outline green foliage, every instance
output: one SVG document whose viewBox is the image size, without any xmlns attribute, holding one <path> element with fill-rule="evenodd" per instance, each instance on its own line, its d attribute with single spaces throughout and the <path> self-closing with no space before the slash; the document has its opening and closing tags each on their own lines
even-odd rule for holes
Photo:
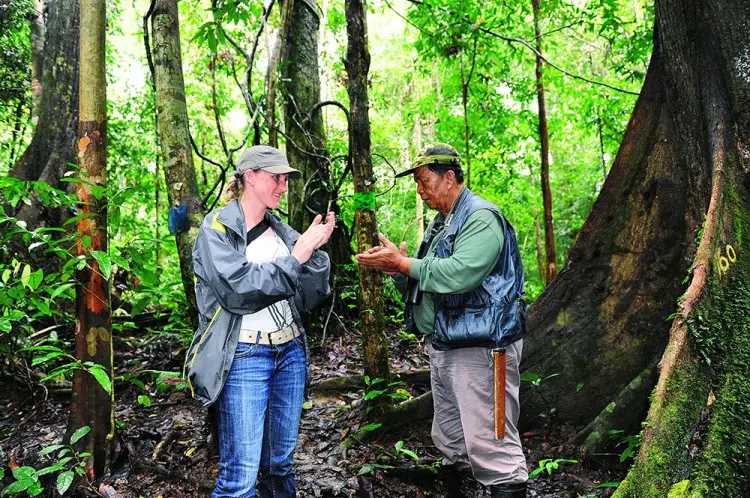
<svg viewBox="0 0 750 498">
<path fill-rule="evenodd" d="M 51 464 L 37 470 L 30 466 L 24 466 L 14 469 L 12 474 L 14 481 L 0 492 L 0 496 L 36 496 L 42 493 L 44 489 L 40 477 L 47 475 L 57 474 L 54 487 L 60 495 L 64 495 L 70 488 L 77 476 L 82 479 L 88 489 L 93 492 L 93 485 L 89 480 L 85 470 L 90 453 L 82 452 L 77 452 L 73 447 L 77 442 L 88 434 L 91 430 L 89 426 L 85 426 L 76 430 L 71 436 L 69 444 L 58 443 L 46 446 L 38 453 L 40 458 L 51 457 Z"/>
<path fill-rule="evenodd" d="M 23 139 L 19 135 L 17 127 L 25 126 L 30 104 L 31 70 L 30 61 L 31 57 L 29 17 L 33 10 L 34 6 L 31 0 L 5 0 L 0 3 L 0 166 L 0 173 L 8 162 L 16 158 L 20 148 L 16 148 L 14 141 Z"/>
<path fill-rule="evenodd" d="M 620 447 L 624 446 L 624 448 L 620 455 L 619 460 L 621 463 L 636 456 L 642 442 L 642 434 L 635 434 L 625 435 L 623 430 L 612 429 L 609 433 L 611 441 L 617 441 L 617 446 Z"/>
<path fill-rule="evenodd" d="M 384 379 L 380 378 L 371 379 L 368 375 L 364 377 L 365 387 L 363 391 L 363 400 L 367 405 L 365 412 L 369 413 L 375 410 L 382 411 L 388 411 L 394 404 L 411 398 L 412 396 L 404 387 L 406 384 L 402 381 L 395 381 L 386 383 Z"/>
<path fill-rule="evenodd" d="M 539 461 L 537 468 L 529 472 L 529 478 L 532 479 L 538 475 L 546 471 L 548 476 L 551 476 L 555 470 L 557 470 L 562 463 L 578 463 L 578 460 L 568 459 L 562 459 L 543 459 Z"/>
<path fill-rule="evenodd" d="M 364 475 L 371 474 L 376 470 L 385 470 L 395 468 L 392 464 L 405 459 L 410 459 L 419 463 L 419 456 L 413 451 L 404 447 L 404 441 L 400 440 L 394 444 L 394 451 L 389 451 L 381 448 L 376 457 L 374 462 L 369 462 L 361 465 L 357 475 Z"/>
</svg>

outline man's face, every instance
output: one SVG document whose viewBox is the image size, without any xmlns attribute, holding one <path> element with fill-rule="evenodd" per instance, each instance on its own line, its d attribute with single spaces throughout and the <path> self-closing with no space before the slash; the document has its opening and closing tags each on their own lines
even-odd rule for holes
<svg viewBox="0 0 750 498">
<path fill-rule="evenodd" d="M 417 184 L 417 192 L 425 203 L 432 209 L 440 210 L 451 184 L 448 173 L 444 174 L 442 178 L 437 172 L 430 170 L 428 166 L 424 165 L 417 168 L 414 172 L 414 179 Z"/>
</svg>

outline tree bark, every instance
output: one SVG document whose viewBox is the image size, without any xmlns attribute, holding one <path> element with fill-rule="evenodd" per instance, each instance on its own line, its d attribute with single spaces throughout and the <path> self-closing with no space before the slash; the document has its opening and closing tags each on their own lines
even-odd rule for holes
<svg viewBox="0 0 750 498">
<path fill-rule="evenodd" d="M 424 237 L 424 207 L 422 199 L 420 195 L 417 192 L 415 197 L 416 207 L 415 212 L 417 227 L 417 234 L 416 243 L 420 244 Z M 416 151 L 420 151 L 422 148 L 422 132 L 421 119 L 419 115 L 415 115 L 414 122 L 414 133 L 415 147 Z"/>
<path fill-rule="evenodd" d="M 184 227 L 175 236 L 179 256 L 182 280 L 188 303 L 188 315 L 193 327 L 197 327 L 197 307 L 193 279 L 193 269 L 192 250 L 203 215 L 203 209 L 196 178 L 191 147 L 181 58 L 177 0 L 156 0 L 152 20 L 153 42 L 153 54 L 155 73 L 157 118 L 162 157 L 161 163 L 164 170 L 168 202 L 170 206 L 185 206 L 187 219 Z"/>
<path fill-rule="evenodd" d="M 364 252 L 378 244 L 378 229 L 376 217 L 372 163 L 370 127 L 368 115 L 369 105 L 367 90 L 367 81 L 370 59 L 367 43 L 367 26 L 364 0 L 346 0 L 346 9 L 348 44 L 346 58 L 344 62 L 348 76 L 347 89 L 350 99 L 351 133 L 350 150 L 355 191 L 355 228 L 357 236 L 358 252 Z M 388 346 L 382 321 L 383 311 L 383 288 L 382 273 L 373 269 L 358 265 L 360 285 L 360 317 L 363 346 L 364 373 L 372 378 L 388 379 L 390 364 Z"/>
<path fill-rule="evenodd" d="M 465 179 L 466 187 L 471 188 L 471 169 L 470 146 L 470 127 L 468 115 L 468 94 L 469 88 L 475 67 L 478 37 L 475 37 L 473 49 L 471 66 L 467 76 L 465 73 L 463 59 L 463 53 L 461 54 L 460 63 L 460 70 L 463 114 L 464 124 L 465 157 L 463 163 L 463 167 L 466 172 Z"/>
<path fill-rule="evenodd" d="M 301 171 L 302 176 L 299 180 L 290 182 L 288 194 L 289 225 L 303 233 L 317 213 L 326 213 L 329 208 L 339 213 L 338 205 L 332 198 L 330 166 L 321 110 L 309 113 L 320 101 L 320 79 L 318 61 L 318 33 L 320 20 L 314 0 L 297 0 L 294 5 L 291 21 L 293 28 L 287 32 L 284 74 L 286 95 L 285 122 L 287 141 L 286 152 L 291 166 Z M 351 242 L 347 236 L 348 231 L 344 227 L 335 231 L 325 249 L 330 255 L 335 268 L 351 262 Z M 337 225 L 342 226 L 343 220 L 337 220 Z"/>
<path fill-rule="evenodd" d="M 79 0 L 57 0 L 46 5 L 47 19 L 47 30 L 44 48 L 45 56 L 42 72 L 42 94 L 38 120 L 31 142 L 8 175 L 24 180 L 41 180 L 58 189 L 64 188 L 60 180 L 67 171 L 69 163 L 75 163 L 75 145 L 78 131 L 79 39 Z M 41 203 L 32 201 L 31 206 L 21 203 L 14 217 L 26 222 L 28 228 L 32 229 L 43 222 L 51 226 L 61 226 L 61 211 L 47 211 Z"/>
<path fill-rule="evenodd" d="M 294 8 L 295 0 L 282 0 L 280 12 L 280 22 L 277 39 L 272 51 L 268 64 L 267 77 L 267 98 L 266 123 L 268 134 L 268 145 L 278 148 L 278 126 L 276 123 L 276 98 L 278 86 L 279 74 L 279 66 L 285 50 L 286 39 L 290 31 L 289 29 Z"/>
<path fill-rule="evenodd" d="M 32 102 L 31 115 L 32 123 L 36 124 L 38 120 L 40 104 L 43 90 L 42 81 L 44 59 L 45 43 L 45 26 L 43 13 L 45 6 L 43 0 L 37 0 L 34 5 L 34 10 L 30 18 L 32 65 L 31 83 L 32 95 Z"/>
<path fill-rule="evenodd" d="M 589 423 L 617 399 L 626 399 L 634 381 L 648 379 L 649 365 L 658 362 L 658 382 L 652 396 L 638 460 L 615 495 L 621 497 L 684 496 L 748 496 L 750 430 L 747 426 L 747 407 L 750 402 L 750 320 L 750 256 L 746 250 L 750 241 L 750 127 L 750 79 L 747 62 L 747 27 L 750 23 L 750 7 L 744 1 L 656 0 L 654 49 L 644 85 L 609 175 L 562 271 L 531 308 L 523 369 L 545 377 L 558 372 L 539 387 L 541 397 L 524 388 L 523 425 L 541 422 L 538 416 L 554 408 L 555 422 Z M 645 415 L 642 409 L 631 409 L 607 423 L 628 431 L 637 431 Z"/>
<path fill-rule="evenodd" d="M 747 27 L 750 23 L 750 6 L 740 0 L 717 2 L 706 0 L 656 0 L 655 51 L 663 61 L 659 80 L 664 88 L 664 108 L 670 110 L 678 139 L 669 145 L 689 167 L 682 171 L 691 184 L 684 194 L 689 198 L 697 197 L 705 217 L 689 272 L 690 281 L 670 330 L 669 341 L 659 363 L 660 374 L 645 423 L 643 443 L 636 463 L 616 494 L 620 497 L 663 496 L 668 492 L 688 496 L 747 496 L 750 492 L 750 463 L 746 457 L 750 446 L 750 429 L 747 424 L 747 407 L 750 402 L 750 388 L 746 380 L 750 374 L 750 257 L 747 250 L 750 237 L 746 229 L 750 218 L 750 72 L 748 68 Z"/>
<path fill-rule="evenodd" d="M 552 197 L 549 176 L 549 137 L 547 123 L 543 76 L 542 44 L 539 14 L 540 0 L 532 0 L 536 46 L 537 53 L 536 60 L 536 82 L 537 90 L 540 146 L 541 156 L 541 181 L 543 200 L 543 213 L 545 234 L 546 264 L 545 279 L 548 286 L 557 274 L 557 266 L 552 208 Z"/>
<path fill-rule="evenodd" d="M 83 440 L 81 450 L 93 455 L 86 463 L 86 473 L 90 479 L 101 477 L 111 455 L 114 427 L 112 379 L 113 380 L 110 295 L 108 276 L 102 272 L 94 252 L 107 253 L 106 149 L 107 145 L 105 47 L 106 17 L 104 0 L 82 0 L 80 12 L 80 88 L 85 89 L 81 93 L 78 150 L 80 172 L 77 193 L 81 214 L 91 214 L 78 220 L 77 228 L 77 254 L 85 258 L 86 266 L 77 273 L 78 284 L 76 295 L 77 320 L 75 334 L 75 357 L 90 368 L 101 368 L 109 378 L 110 388 L 108 393 L 86 370 L 77 370 L 73 376 L 72 401 L 68 423 L 68 436 L 81 427 L 88 426 L 92 429 Z"/>
</svg>

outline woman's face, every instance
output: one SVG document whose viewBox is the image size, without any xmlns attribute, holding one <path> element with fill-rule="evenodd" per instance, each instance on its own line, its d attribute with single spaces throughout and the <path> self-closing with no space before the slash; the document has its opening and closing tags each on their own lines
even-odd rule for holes
<svg viewBox="0 0 750 498">
<path fill-rule="evenodd" d="M 252 191 L 255 197 L 268 209 L 274 209 L 279 207 L 280 201 L 283 194 L 287 192 L 288 188 L 288 174 L 275 174 L 267 172 L 263 170 L 249 170 L 245 179 L 248 188 Z"/>
</svg>

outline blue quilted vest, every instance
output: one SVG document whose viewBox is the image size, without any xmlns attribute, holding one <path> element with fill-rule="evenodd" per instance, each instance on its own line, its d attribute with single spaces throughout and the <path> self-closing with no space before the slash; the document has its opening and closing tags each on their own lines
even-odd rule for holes
<svg viewBox="0 0 750 498">
<path fill-rule="evenodd" d="M 434 294 L 435 306 L 435 319 L 431 344 L 438 350 L 446 350 L 464 347 L 504 347 L 523 337 L 526 329 L 526 307 L 523 297 L 524 280 L 522 262 L 517 243 L 515 231 L 496 206 L 464 188 L 456 202 L 453 211 L 446 220 L 445 228 L 435 247 L 435 255 L 440 258 L 447 258 L 452 255 L 456 238 L 466 220 L 477 210 L 486 209 L 496 214 L 500 221 L 504 234 L 504 239 L 500 257 L 491 272 L 476 289 L 462 294 Z"/>
</svg>

